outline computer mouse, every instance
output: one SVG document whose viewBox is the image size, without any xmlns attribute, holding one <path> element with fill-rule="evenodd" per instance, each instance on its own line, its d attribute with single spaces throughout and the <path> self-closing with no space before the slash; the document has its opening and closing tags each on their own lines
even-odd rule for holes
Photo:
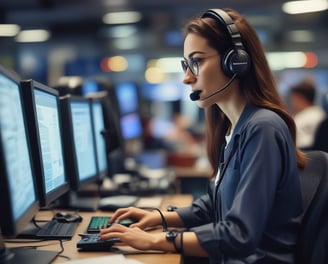
<svg viewBox="0 0 328 264">
<path fill-rule="evenodd" d="M 82 221 L 82 217 L 77 213 L 58 212 L 54 215 L 54 219 L 55 219 L 60 222 L 80 222 Z"/>
<path fill-rule="evenodd" d="M 64 212 L 57 212 L 54 216 L 54 218 L 57 218 L 55 219 L 60 218 L 64 218 L 68 216 L 68 213 Z"/>
<path fill-rule="evenodd" d="M 78 214 L 76 213 L 72 213 L 74 214 L 68 214 L 70 215 L 66 217 L 65 220 L 67 222 L 80 222 L 82 221 L 82 217 Z"/>
</svg>

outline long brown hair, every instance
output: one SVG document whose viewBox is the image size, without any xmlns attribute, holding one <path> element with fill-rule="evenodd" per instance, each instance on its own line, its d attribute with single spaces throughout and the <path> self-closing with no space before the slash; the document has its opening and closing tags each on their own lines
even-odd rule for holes
<svg viewBox="0 0 328 264">
<path fill-rule="evenodd" d="M 245 19 L 237 12 L 231 9 L 224 9 L 231 17 L 240 32 L 243 44 L 250 57 L 251 63 L 250 72 L 245 76 L 239 79 L 240 89 L 247 102 L 262 107 L 269 109 L 277 113 L 286 123 L 294 142 L 298 168 L 304 168 L 306 164 L 306 156 L 296 146 L 296 127 L 293 119 L 288 112 L 286 107 L 276 87 L 275 81 L 266 59 L 264 50 L 255 31 Z M 229 120 L 218 106 L 215 104 L 205 109 L 206 130 L 205 131 L 207 151 L 208 157 L 213 170 L 212 177 L 217 174 L 219 162 L 219 153 L 220 147 L 227 132 L 231 125 Z M 194 33 L 207 39 L 208 45 L 217 50 L 219 54 L 223 54 L 232 47 L 231 39 L 224 25 L 211 18 L 196 18 L 188 23 L 185 29 L 185 34 Z"/>
</svg>

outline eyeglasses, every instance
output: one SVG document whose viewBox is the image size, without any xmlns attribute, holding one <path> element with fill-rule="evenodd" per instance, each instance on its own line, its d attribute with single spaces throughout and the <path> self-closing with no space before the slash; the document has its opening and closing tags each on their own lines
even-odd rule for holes
<svg viewBox="0 0 328 264">
<path fill-rule="evenodd" d="M 199 72 L 199 65 L 201 61 L 200 59 L 196 58 L 187 58 L 189 59 L 184 58 L 184 60 L 181 60 L 181 62 L 182 68 L 185 74 L 188 68 L 189 68 L 191 72 L 194 76 L 198 76 Z"/>
<path fill-rule="evenodd" d="M 198 76 L 199 72 L 199 68 L 201 61 L 202 61 L 207 58 L 214 57 L 212 56 L 217 56 L 220 54 L 215 54 L 208 56 L 204 58 L 205 57 L 199 58 L 193 58 L 191 57 L 187 59 L 185 57 L 184 60 L 181 60 L 181 65 L 184 73 L 186 73 L 187 69 L 189 68 L 189 69 L 194 76 Z"/>
</svg>

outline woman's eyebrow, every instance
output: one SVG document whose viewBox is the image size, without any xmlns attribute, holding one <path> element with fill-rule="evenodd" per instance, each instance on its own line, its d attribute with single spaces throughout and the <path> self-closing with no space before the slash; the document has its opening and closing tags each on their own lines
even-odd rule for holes
<svg viewBox="0 0 328 264">
<path fill-rule="evenodd" d="M 191 52 L 188 56 L 188 58 L 191 58 L 193 55 L 198 54 L 204 54 L 204 52 L 200 51 L 195 51 Z"/>
</svg>

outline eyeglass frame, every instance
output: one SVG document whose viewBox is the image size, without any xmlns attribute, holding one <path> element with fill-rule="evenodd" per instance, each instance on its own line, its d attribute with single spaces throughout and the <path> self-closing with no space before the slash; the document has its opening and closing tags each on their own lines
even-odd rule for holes
<svg viewBox="0 0 328 264">
<path fill-rule="evenodd" d="M 183 60 L 181 60 L 181 65 L 184 73 L 186 73 L 187 69 L 189 69 L 191 73 L 195 76 L 198 76 L 199 74 L 199 66 L 201 62 L 205 59 L 216 56 L 217 56 L 221 55 L 217 53 L 204 57 L 200 58 L 196 58 L 190 57 L 187 59 L 188 58 L 183 58 Z M 193 67 L 195 66 L 196 68 Z"/>
</svg>

